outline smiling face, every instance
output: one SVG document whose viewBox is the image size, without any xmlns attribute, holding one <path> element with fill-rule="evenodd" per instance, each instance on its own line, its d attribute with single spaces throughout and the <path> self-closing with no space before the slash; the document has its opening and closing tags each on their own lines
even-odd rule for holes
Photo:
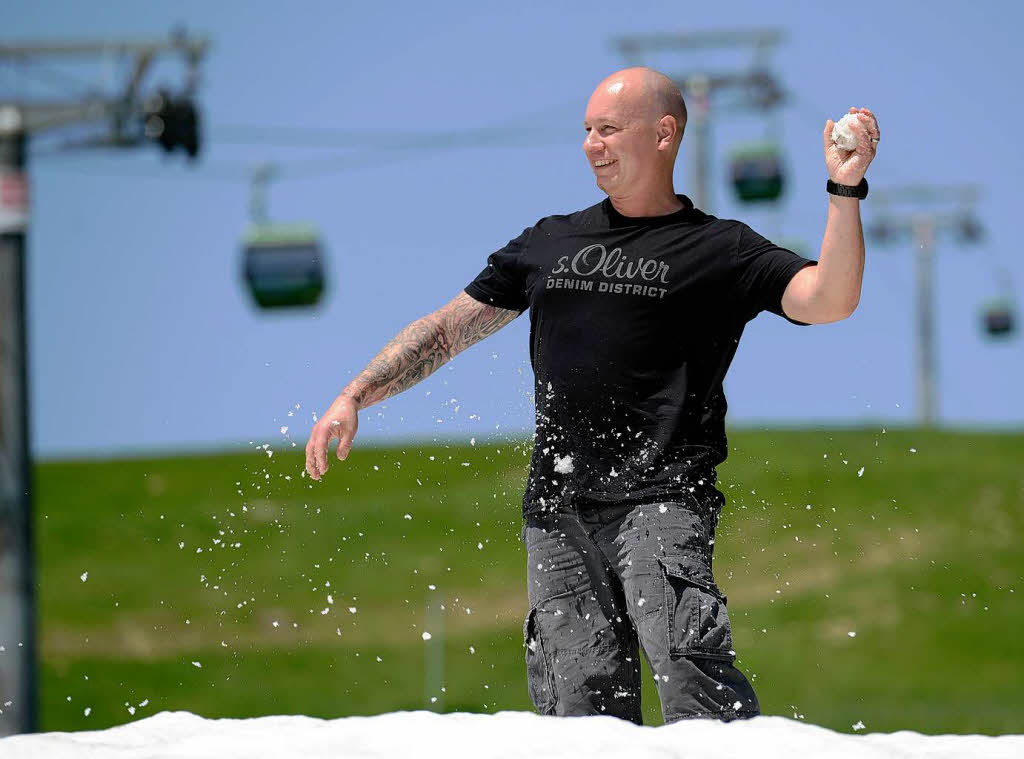
<svg viewBox="0 0 1024 759">
<path fill-rule="evenodd" d="M 599 85 L 588 102 L 584 122 L 585 136 L 583 148 L 600 188 L 612 197 L 627 197 L 664 183 L 667 174 L 669 181 L 681 134 L 680 126 L 674 117 L 665 113 L 658 88 L 662 83 L 654 79 L 657 74 L 646 69 L 635 68 L 613 74 Z"/>
</svg>

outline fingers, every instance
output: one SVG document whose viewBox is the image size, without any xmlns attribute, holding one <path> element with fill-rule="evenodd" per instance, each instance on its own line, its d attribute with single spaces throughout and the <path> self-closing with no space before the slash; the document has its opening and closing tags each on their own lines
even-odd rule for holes
<svg viewBox="0 0 1024 759">
<path fill-rule="evenodd" d="M 327 470 L 326 454 L 329 438 L 327 434 L 322 427 L 316 426 L 313 430 L 307 443 L 306 450 L 306 470 L 313 480 L 319 480 Z"/>
<path fill-rule="evenodd" d="M 824 147 L 827 152 L 832 145 L 831 135 L 835 124 L 831 119 L 828 119 L 825 124 L 823 135 Z"/>
<path fill-rule="evenodd" d="M 336 453 L 337 458 L 342 461 L 346 459 L 351 449 L 353 441 L 353 434 L 347 433 L 340 438 Z"/>
<path fill-rule="evenodd" d="M 345 423 L 337 419 L 332 419 L 328 424 L 324 418 L 321 422 L 314 426 L 306 446 L 305 469 L 312 479 L 319 481 L 329 469 L 329 451 L 330 441 L 336 437 L 339 442 L 336 453 L 338 459 L 344 461 L 350 453 L 356 432 L 358 421 L 353 419 L 351 423 Z"/>
<path fill-rule="evenodd" d="M 866 108 L 861 108 L 857 109 L 850 107 L 850 113 L 857 113 L 859 117 L 858 121 L 864 125 L 870 137 L 880 138 L 880 132 L 877 118 L 871 110 Z"/>
<path fill-rule="evenodd" d="M 308 441 L 305 450 L 305 469 L 311 478 L 316 479 L 317 477 L 317 473 L 313 464 L 313 457 L 312 452 L 314 444 L 312 433 Z"/>
</svg>

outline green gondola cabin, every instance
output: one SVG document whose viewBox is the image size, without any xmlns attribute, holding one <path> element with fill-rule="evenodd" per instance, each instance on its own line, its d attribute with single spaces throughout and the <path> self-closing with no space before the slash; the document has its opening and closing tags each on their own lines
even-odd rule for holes
<svg viewBox="0 0 1024 759">
<path fill-rule="evenodd" d="M 731 152 L 731 178 L 734 189 L 739 200 L 744 203 L 775 202 L 781 197 L 784 186 L 784 173 L 780 149 L 775 142 L 758 142 L 739 146 Z"/>
<path fill-rule="evenodd" d="M 323 249 L 317 229 L 309 224 L 277 224 L 264 223 L 250 225 L 243 240 L 243 275 L 249 290 L 257 305 L 263 309 L 310 306 L 317 303 L 324 289 L 324 272 Z"/>
</svg>

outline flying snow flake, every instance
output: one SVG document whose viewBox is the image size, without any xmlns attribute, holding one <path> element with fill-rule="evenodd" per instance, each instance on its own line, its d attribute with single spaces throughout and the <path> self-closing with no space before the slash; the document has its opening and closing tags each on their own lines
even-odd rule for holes
<svg viewBox="0 0 1024 759">
<path fill-rule="evenodd" d="M 852 638 L 856 637 L 856 632 L 854 631 L 850 631 L 846 634 L 848 634 L 848 636 Z"/>
<path fill-rule="evenodd" d="M 865 729 L 865 726 L 862 721 L 858 720 L 859 721 L 850 727 L 856 731 Z"/>
<path fill-rule="evenodd" d="M 857 475 L 858 477 L 862 477 L 864 473 L 865 469 L 864 465 L 858 471 Z"/>
<path fill-rule="evenodd" d="M 663 504 L 659 506 L 659 512 L 663 514 L 667 512 L 667 510 L 668 510 L 666 505 Z"/>
<path fill-rule="evenodd" d="M 202 668 L 202 666 L 200 662 L 196 661 L 192 661 L 191 663 L 194 667 L 198 668 Z"/>
<path fill-rule="evenodd" d="M 80 575 L 80 579 L 82 582 L 86 582 L 88 578 L 88 571 L 85 572 L 84 572 Z"/>
<path fill-rule="evenodd" d="M 356 607 L 352 606 L 354 607 L 349 607 L 348 609 L 350 613 L 355 614 L 357 611 L 357 607 Z"/>
<path fill-rule="evenodd" d="M 484 546 L 483 545 L 481 542 L 478 542 L 477 546 L 478 550 L 482 550 Z"/>
<path fill-rule="evenodd" d="M 404 515 L 404 519 L 409 520 L 413 519 L 412 518 L 412 515 L 407 513 L 407 514 Z"/>
<path fill-rule="evenodd" d="M 422 639 L 425 641 L 429 641 L 432 637 L 430 633 L 425 631 L 422 634 Z"/>
<path fill-rule="evenodd" d="M 88 717 L 90 715 L 91 711 L 91 707 L 86 707 L 83 712 L 84 716 Z"/>
<path fill-rule="evenodd" d="M 287 433 L 289 428 L 286 426 L 281 426 L 280 431 L 282 435 L 288 434 Z"/>
<path fill-rule="evenodd" d="M 279 621 L 275 620 L 272 622 L 272 626 L 275 628 L 279 627 Z"/>
<path fill-rule="evenodd" d="M 739 710 L 742 706 L 742 702 L 738 701 L 733 704 L 733 709 Z"/>
<path fill-rule="evenodd" d="M 574 471 L 572 455 L 567 455 L 561 458 L 555 453 L 554 458 L 555 463 L 554 470 L 555 472 L 561 474 L 568 474 Z"/>
<path fill-rule="evenodd" d="M 915 448 L 911 448 L 910 447 L 909 452 L 913 453 L 917 453 L 917 449 Z"/>
</svg>

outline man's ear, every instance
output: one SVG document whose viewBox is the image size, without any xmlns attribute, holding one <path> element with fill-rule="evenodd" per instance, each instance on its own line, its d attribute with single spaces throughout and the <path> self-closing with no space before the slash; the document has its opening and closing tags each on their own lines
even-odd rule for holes
<svg viewBox="0 0 1024 759">
<path fill-rule="evenodd" d="M 671 149 L 674 139 L 679 131 L 678 125 L 674 117 L 666 113 L 658 122 L 656 129 L 659 150 Z"/>
</svg>

